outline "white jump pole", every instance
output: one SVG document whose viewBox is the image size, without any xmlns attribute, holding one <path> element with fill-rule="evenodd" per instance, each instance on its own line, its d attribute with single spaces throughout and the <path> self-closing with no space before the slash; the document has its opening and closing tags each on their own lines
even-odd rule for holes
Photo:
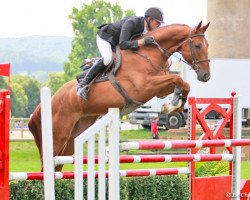
<svg viewBox="0 0 250 200">
<path fill-rule="evenodd" d="M 119 159 L 120 153 L 119 149 L 120 135 L 120 126 L 119 109 L 111 108 L 108 110 L 111 111 L 116 114 L 114 116 L 113 114 L 113 119 L 109 127 L 110 131 L 109 132 L 109 173 L 110 171 L 109 179 L 109 200 L 119 200 L 120 198 L 120 177 L 119 173 L 120 165 Z"/>
<path fill-rule="evenodd" d="M 240 192 L 241 174 L 241 146 L 235 146 L 237 147 L 233 147 L 233 154 L 235 159 L 233 160 L 232 179 L 232 194 L 231 194 L 234 200 L 240 200 Z M 234 97 L 234 117 L 233 115 L 234 121 L 234 138 L 237 139 L 241 139 L 242 126 L 241 121 L 242 114 L 242 110 L 239 96 L 235 96 L 237 97 Z"/>
<path fill-rule="evenodd" d="M 53 145 L 52 124 L 52 119 L 51 98 L 51 92 L 49 88 L 44 86 L 41 90 L 41 111 L 42 131 L 42 139 L 43 159 L 44 180 L 44 194 L 45 200 L 55 200 L 55 195 L 54 176 L 54 172 L 53 151 Z"/>
</svg>

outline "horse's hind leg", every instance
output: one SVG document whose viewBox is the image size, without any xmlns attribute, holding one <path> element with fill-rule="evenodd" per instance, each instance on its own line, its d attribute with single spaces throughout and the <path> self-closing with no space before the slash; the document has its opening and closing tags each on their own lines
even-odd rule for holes
<svg viewBox="0 0 250 200">
<path fill-rule="evenodd" d="M 41 120 L 41 109 L 40 105 L 38 105 L 29 121 L 28 125 L 29 129 L 33 136 L 37 147 L 38 147 L 40 158 L 41 166 L 41 170 L 43 169 L 42 164 L 42 137 Z"/>
<path fill-rule="evenodd" d="M 68 140 L 65 144 L 63 148 L 59 154 L 59 156 L 72 156 L 74 153 L 74 139 L 84 131 L 92 125 L 96 121 L 97 117 L 98 116 L 91 116 L 87 117 L 82 117 L 75 125 L 71 132 L 70 136 Z M 55 171 L 61 171 L 63 167 L 63 165 L 59 165 L 55 167 Z"/>
</svg>

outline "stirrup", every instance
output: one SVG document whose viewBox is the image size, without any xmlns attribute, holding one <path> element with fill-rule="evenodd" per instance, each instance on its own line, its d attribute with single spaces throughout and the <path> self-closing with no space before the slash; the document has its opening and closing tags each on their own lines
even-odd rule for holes
<svg viewBox="0 0 250 200">
<path fill-rule="evenodd" d="M 77 95 L 81 97 L 82 99 L 87 100 L 89 89 L 89 85 L 85 85 L 84 87 L 78 88 L 77 89 Z"/>
</svg>

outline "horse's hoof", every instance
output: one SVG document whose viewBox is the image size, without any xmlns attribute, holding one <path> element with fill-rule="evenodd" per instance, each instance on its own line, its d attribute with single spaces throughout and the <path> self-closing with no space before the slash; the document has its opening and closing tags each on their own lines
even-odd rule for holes
<svg viewBox="0 0 250 200">
<path fill-rule="evenodd" d="M 179 100 L 178 104 L 175 106 L 171 104 L 164 104 L 161 109 L 161 113 L 164 114 L 169 114 L 174 112 L 180 109 L 182 104 L 182 102 L 183 101 Z"/>
</svg>

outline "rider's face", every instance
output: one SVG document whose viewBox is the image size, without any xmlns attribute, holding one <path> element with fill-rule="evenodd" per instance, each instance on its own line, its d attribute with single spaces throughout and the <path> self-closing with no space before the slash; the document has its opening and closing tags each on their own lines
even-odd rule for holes
<svg viewBox="0 0 250 200">
<path fill-rule="evenodd" d="M 150 30 L 154 30 L 158 28 L 158 27 L 162 24 L 154 19 L 151 19 L 150 22 Z"/>
</svg>

